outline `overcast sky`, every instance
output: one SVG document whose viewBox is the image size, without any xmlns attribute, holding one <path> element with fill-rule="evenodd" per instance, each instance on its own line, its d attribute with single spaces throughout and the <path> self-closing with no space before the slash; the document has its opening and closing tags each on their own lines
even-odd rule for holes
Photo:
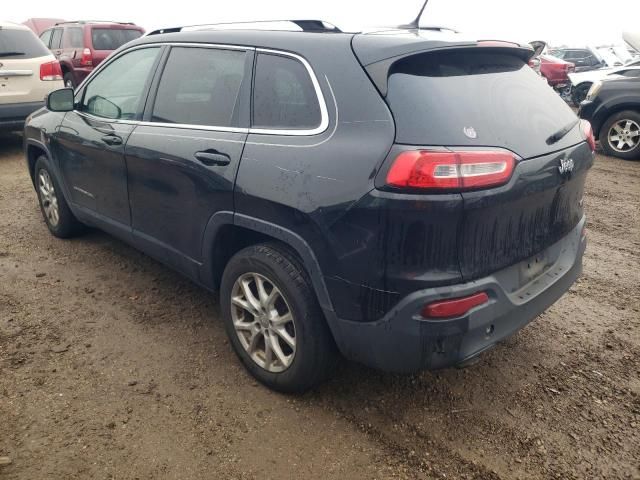
<svg viewBox="0 0 640 480">
<path fill-rule="evenodd" d="M 31 17 L 53 17 L 69 19 L 104 19 L 134 22 L 149 30 L 161 27 L 216 22 L 273 19 L 314 18 L 326 20 L 349 30 L 370 26 L 393 25 L 410 21 L 420 8 L 423 0 L 396 0 L 392 2 L 379 2 L 368 0 L 270 0 L 210 1 L 182 0 L 178 2 L 129 0 L 112 0 L 105 2 L 82 0 L 3 0 L 3 6 L 0 13 L 2 20 L 21 22 Z M 621 43 L 621 33 L 625 30 L 640 30 L 638 19 L 640 0 L 625 0 L 621 3 L 598 0 L 535 0 L 526 2 L 521 0 L 431 0 L 423 17 L 423 24 L 445 25 L 480 38 L 512 39 L 518 41 L 545 40 L 552 44 L 590 44 Z"/>
</svg>

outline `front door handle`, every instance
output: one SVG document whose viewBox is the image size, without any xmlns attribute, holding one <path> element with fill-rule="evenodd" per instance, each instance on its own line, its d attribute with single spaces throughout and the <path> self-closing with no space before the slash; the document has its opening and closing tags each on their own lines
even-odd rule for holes
<svg viewBox="0 0 640 480">
<path fill-rule="evenodd" d="M 196 152 L 193 156 L 202 163 L 207 166 L 225 166 L 230 164 L 230 158 L 228 155 L 218 151 L 214 149 L 208 149 L 208 150 Z"/>
<path fill-rule="evenodd" d="M 122 142 L 122 138 L 116 135 L 106 135 L 101 138 L 102 141 L 108 145 L 113 146 L 122 145 L 123 141 Z"/>
</svg>

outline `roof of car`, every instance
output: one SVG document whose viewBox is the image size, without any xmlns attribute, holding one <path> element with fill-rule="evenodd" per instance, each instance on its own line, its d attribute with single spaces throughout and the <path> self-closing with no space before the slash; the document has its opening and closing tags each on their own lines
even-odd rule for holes
<svg viewBox="0 0 640 480">
<path fill-rule="evenodd" d="M 437 27 L 416 30 L 393 29 L 365 32 L 342 32 L 334 30 L 321 31 L 291 31 L 279 30 L 215 28 L 215 26 L 207 29 L 175 31 L 168 29 L 169 33 L 160 33 L 168 30 L 160 30 L 136 40 L 128 45 L 155 43 L 201 43 L 224 44 L 295 51 L 316 46 L 320 47 L 329 45 L 332 39 L 347 42 L 351 41 L 360 61 L 365 65 L 412 52 L 420 52 L 443 47 L 477 45 L 477 41 L 448 29 Z"/>
<path fill-rule="evenodd" d="M 9 29 L 24 30 L 28 30 L 30 29 L 26 26 L 21 24 L 14 23 L 12 22 L 0 21 L 0 28 L 3 29 Z"/>
<path fill-rule="evenodd" d="M 131 22 L 106 21 L 98 20 L 78 20 L 74 21 L 61 21 L 57 22 L 54 26 L 75 25 L 117 25 L 127 27 L 142 28 L 137 25 Z"/>
</svg>

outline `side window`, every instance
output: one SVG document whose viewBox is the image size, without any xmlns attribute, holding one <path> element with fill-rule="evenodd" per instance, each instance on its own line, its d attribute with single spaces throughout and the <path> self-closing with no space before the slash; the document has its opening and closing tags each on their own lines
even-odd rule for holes
<svg viewBox="0 0 640 480">
<path fill-rule="evenodd" d="M 49 47 L 50 42 L 52 34 L 52 30 L 47 30 L 40 35 L 40 39 L 44 44 L 45 46 Z"/>
<path fill-rule="evenodd" d="M 155 61 L 160 51 L 159 47 L 137 49 L 119 57 L 108 65 L 95 76 L 87 86 L 84 92 L 80 110 L 100 117 L 112 119 L 138 119 L 138 113 L 142 106 L 142 102 L 146 95 L 145 86 L 150 75 Z"/>
<path fill-rule="evenodd" d="M 50 48 L 53 49 L 59 49 L 61 45 L 62 32 L 62 28 L 57 28 L 55 29 L 54 29 L 52 34 Z"/>
<path fill-rule="evenodd" d="M 70 27 L 65 29 L 65 32 L 63 38 L 63 48 L 72 48 L 76 49 L 79 48 L 83 48 L 84 44 L 83 39 L 83 29 L 80 27 Z"/>
<path fill-rule="evenodd" d="M 228 50 L 208 48 L 173 47 L 165 66 L 159 84 L 151 120 L 155 122 L 226 127 L 238 126 L 238 121 L 241 85 L 243 81 L 246 59 L 246 52 L 238 50 Z"/>
<path fill-rule="evenodd" d="M 308 71 L 299 60 L 284 56 L 260 53 L 257 58 L 254 84 L 253 101 L 253 127 L 269 129 L 311 129 L 319 126 L 321 122 L 321 111 L 317 95 Z"/>
</svg>

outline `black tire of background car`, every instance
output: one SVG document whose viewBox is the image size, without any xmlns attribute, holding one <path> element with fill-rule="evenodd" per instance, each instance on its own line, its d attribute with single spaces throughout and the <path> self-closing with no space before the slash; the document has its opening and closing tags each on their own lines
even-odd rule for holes
<svg viewBox="0 0 640 480">
<path fill-rule="evenodd" d="M 64 83 L 65 87 L 68 87 L 75 88 L 76 85 L 75 84 L 72 74 L 69 72 L 68 72 L 64 74 Z"/>
<path fill-rule="evenodd" d="M 326 380 L 336 368 L 340 358 L 334 341 L 316 297 L 307 274 L 298 259 L 282 245 L 269 243 L 251 246 L 242 250 L 232 257 L 225 268 L 221 282 L 220 301 L 225 329 L 235 352 L 250 373 L 259 381 L 270 388 L 285 393 L 301 393 L 314 387 Z M 254 272 L 265 276 L 273 282 L 285 297 L 294 318 L 296 342 L 296 352 L 291 365 L 283 372 L 273 373 L 266 370 L 253 361 L 242 345 L 234 328 L 231 313 L 231 298 L 233 285 L 240 276 L 249 272 Z"/>
<path fill-rule="evenodd" d="M 59 238 L 70 238 L 82 233 L 85 227 L 82 223 L 78 221 L 71 211 L 66 201 L 55 176 L 52 172 L 48 159 L 44 156 L 40 156 L 36 163 L 34 173 L 35 185 L 41 211 L 46 224 L 52 234 Z M 55 192 L 58 204 L 59 221 L 55 226 L 51 224 L 45 213 L 42 196 L 38 184 L 39 174 L 42 170 L 46 171 L 51 179 Z"/>
<path fill-rule="evenodd" d="M 584 83 L 575 87 L 572 92 L 572 100 L 575 106 L 579 107 L 581 102 L 586 99 L 588 92 L 591 87 L 592 83 Z"/>
<path fill-rule="evenodd" d="M 628 110 L 614 114 L 605 121 L 600 131 L 599 136 L 600 143 L 602 148 L 607 155 L 614 156 L 628 160 L 636 160 L 640 159 L 640 142 L 638 142 L 634 148 L 626 152 L 619 152 L 613 149 L 608 140 L 608 134 L 613 124 L 622 120 L 631 120 L 640 126 L 640 112 Z"/>
</svg>

